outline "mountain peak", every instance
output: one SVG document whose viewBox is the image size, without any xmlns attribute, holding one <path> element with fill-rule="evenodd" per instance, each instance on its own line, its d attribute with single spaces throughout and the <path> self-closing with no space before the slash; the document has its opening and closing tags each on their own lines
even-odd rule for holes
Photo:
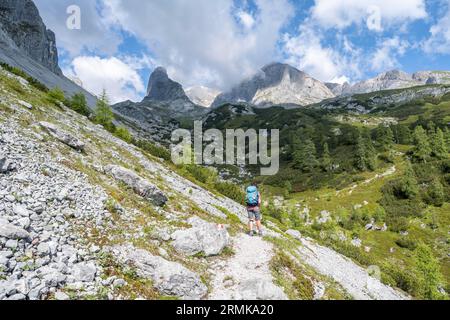
<svg viewBox="0 0 450 320">
<path fill-rule="evenodd" d="M 219 95 L 214 102 L 212 106 L 216 107 L 226 103 L 233 103 L 246 102 L 261 106 L 276 104 L 287 104 L 306 105 L 316 103 L 328 98 L 334 97 L 334 95 L 324 84 L 292 66 L 288 64 L 280 63 L 272 63 L 263 67 L 260 72 L 255 75 L 251 78 L 242 82 L 237 86 L 233 88 L 230 92 Z"/>
<path fill-rule="evenodd" d="M 181 84 L 170 79 L 165 68 L 161 67 L 157 67 L 153 72 L 150 77 L 148 85 L 147 94 L 146 98 L 151 100 L 158 101 L 169 101 L 180 100 L 178 99 L 189 101 L 189 99 L 186 95 Z"/>
</svg>

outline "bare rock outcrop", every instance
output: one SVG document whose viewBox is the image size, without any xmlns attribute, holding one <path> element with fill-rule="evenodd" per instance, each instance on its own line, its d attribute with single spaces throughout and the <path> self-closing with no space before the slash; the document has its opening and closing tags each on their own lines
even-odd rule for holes
<svg viewBox="0 0 450 320">
<path fill-rule="evenodd" d="M 154 204 L 158 206 L 163 206 L 168 200 L 167 198 L 160 189 L 146 180 L 142 178 L 132 171 L 128 169 L 118 166 L 114 165 L 110 165 L 105 167 L 105 171 L 115 178 L 115 179 L 124 183 L 131 188 L 138 194 L 143 197 L 147 199 Z"/>
</svg>

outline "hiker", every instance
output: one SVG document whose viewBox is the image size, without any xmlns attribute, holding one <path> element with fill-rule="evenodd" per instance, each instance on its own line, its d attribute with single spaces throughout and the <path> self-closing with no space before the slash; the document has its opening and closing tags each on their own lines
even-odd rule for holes
<svg viewBox="0 0 450 320">
<path fill-rule="evenodd" d="M 256 183 L 252 183 L 247 189 L 246 196 L 246 202 L 248 214 L 249 222 L 249 235 L 251 236 L 255 235 L 256 231 L 254 231 L 253 226 L 255 224 L 257 228 L 259 236 L 263 236 L 262 230 L 261 217 L 262 219 L 261 212 L 261 197 Z"/>
</svg>

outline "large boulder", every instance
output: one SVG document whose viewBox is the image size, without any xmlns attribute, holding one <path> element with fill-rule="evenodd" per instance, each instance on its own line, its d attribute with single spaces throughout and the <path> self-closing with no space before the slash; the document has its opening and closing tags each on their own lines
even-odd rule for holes
<svg viewBox="0 0 450 320">
<path fill-rule="evenodd" d="M 55 125 L 51 123 L 45 122 L 39 122 L 40 126 L 45 129 L 48 133 L 56 139 L 69 146 L 79 151 L 83 151 L 85 147 L 85 143 L 82 141 L 78 139 L 71 134 L 61 129 Z"/>
<path fill-rule="evenodd" d="M 288 298 L 281 288 L 278 287 L 270 281 L 263 279 L 252 279 L 242 283 L 239 287 L 239 290 L 242 300 L 287 300 Z"/>
<path fill-rule="evenodd" d="M 117 180 L 124 183 L 131 188 L 138 194 L 158 206 L 163 206 L 168 200 L 167 198 L 160 189 L 146 180 L 142 178 L 132 171 L 128 169 L 118 166 L 110 165 L 105 167 L 105 171 Z"/>
<path fill-rule="evenodd" d="M 174 232 L 171 237 L 174 240 L 172 244 L 177 251 L 190 255 L 194 255 L 200 253 L 204 253 L 206 257 L 220 254 L 225 247 L 229 244 L 229 235 L 226 229 L 221 226 L 207 222 L 197 217 L 192 217 L 187 222 L 193 226 L 191 229 L 181 230 Z"/>
<path fill-rule="evenodd" d="M 154 256 L 145 250 L 136 248 L 131 245 L 123 245 L 110 248 L 106 250 L 111 253 L 117 258 L 120 263 L 128 265 L 136 269 L 137 276 L 152 280 L 155 287 L 160 293 L 164 295 L 173 296 L 189 300 L 197 300 L 203 298 L 207 293 L 207 288 L 198 275 L 178 263 L 168 261 L 158 256 Z"/>
<path fill-rule="evenodd" d="M 12 161 L 7 159 L 7 158 L 0 154 L 0 173 L 7 173 L 14 170 L 16 166 L 15 165 Z"/>
<path fill-rule="evenodd" d="M 13 225 L 9 223 L 2 219 L 0 219 L 0 237 L 4 237 L 8 239 L 19 240 L 23 239 L 28 241 L 31 240 L 31 235 L 25 230 L 19 227 Z"/>
<path fill-rule="evenodd" d="M 90 263 L 80 262 L 82 263 L 75 264 L 72 269 L 72 274 L 76 281 L 83 282 L 93 282 L 95 279 L 97 273 L 97 269 L 94 263 Z"/>
</svg>

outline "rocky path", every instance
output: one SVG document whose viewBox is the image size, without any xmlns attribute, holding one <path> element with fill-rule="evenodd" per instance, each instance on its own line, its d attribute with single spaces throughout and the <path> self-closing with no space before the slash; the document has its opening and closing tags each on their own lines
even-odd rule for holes
<svg viewBox="0 0 450 320">
<path fill-rule="evenodd" d="M 273 284 L 273 280 L 269 266 L 269 264 L 273 256 L 273 246 L 259 237 L 252 237 L 243 234 L 233 238 L 233 249 L 235 253 L 229 260 L 217 262 L 213 267 L 212 271 L 214 275 L 212 282 L 212 286 L 213 290 L 209 296 L 210 300 L 253 300 L 257 299 L 264 300 L 275 300 L 288 299 L 282 289 Z"/>
<path fill-rule="evenodd" d="M 407 295 L 388 286 L 383 284 L 376 278 L 369 275 L 367 270 L 357 265 L 349 259 L 328 248 L 320 246 L 309 240 L 301 239 L 302 246 L 298 248 L 298 253 L 301 259 L 307 264 L 311 266 L 321 273 L 332 278 L 342 286 L 354 299 L 361 300 L 405 300 L 410 298 Z M 378 271 L 374 266 L 373 271 Z"/>
</svg>

